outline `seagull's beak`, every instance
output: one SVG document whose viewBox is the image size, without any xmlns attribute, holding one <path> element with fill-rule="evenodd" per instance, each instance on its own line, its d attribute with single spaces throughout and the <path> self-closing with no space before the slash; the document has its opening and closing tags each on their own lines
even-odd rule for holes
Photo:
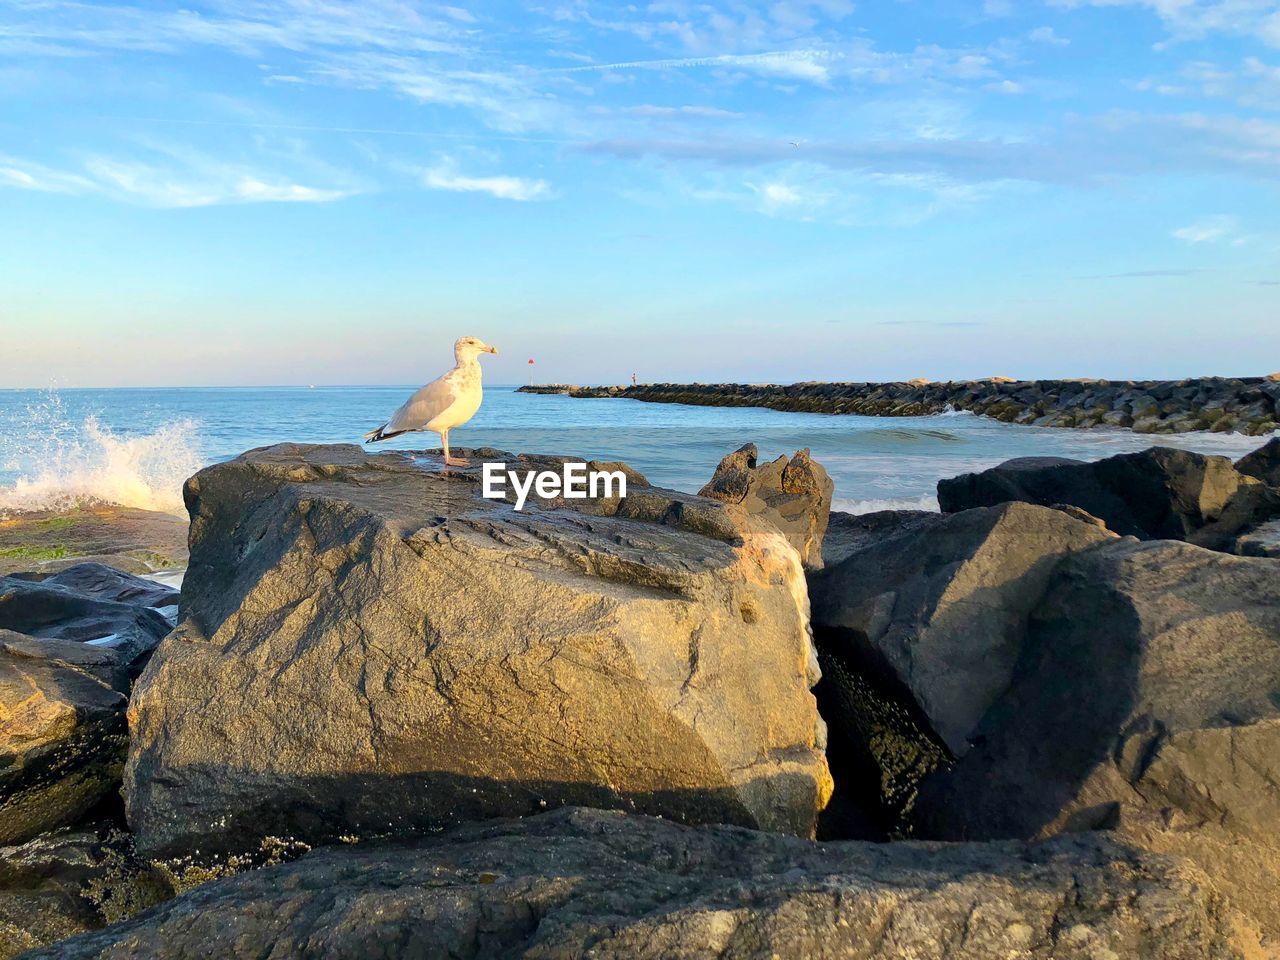
<svg viewBox="0 0 1280 960">
<path fill-rule="evenodd" d="M 495 355 L 499 354 L 497 348 L 490 346 L 489 345 L 486 349 L 491 354 Z"/>
</svg>

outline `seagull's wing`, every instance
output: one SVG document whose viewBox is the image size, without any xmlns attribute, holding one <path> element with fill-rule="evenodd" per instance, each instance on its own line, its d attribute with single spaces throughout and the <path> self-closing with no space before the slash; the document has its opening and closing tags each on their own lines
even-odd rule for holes
<svg viewBox="0 0 1280 960">
<path fill-rule="evenodd" d="M 418 390 L 394 413 L 384 428 L 384 432 L 399 432 L 422 429 L 437 416 L 446 410 L 457 400 L 458 391 L 447 375 L 431 382 Z"/>
<path fill-rule="evenodd" d="M 436 417 L 450 407 L 458 398 L 458 389 L 450 376 L 446 374 L 419 389 L 400 407 L 384 425 L 365 435 L 366 442 L 375 442 L 403 432 L 421 430 Z"/>
</svg>

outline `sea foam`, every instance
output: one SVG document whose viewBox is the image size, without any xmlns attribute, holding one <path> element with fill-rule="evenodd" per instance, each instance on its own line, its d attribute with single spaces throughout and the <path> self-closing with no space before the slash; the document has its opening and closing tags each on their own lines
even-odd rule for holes
<svg viewBox="0 0 1280 960">
<path fill-rule="evenodd" d="M 101 425 L 94 415 L 77 422 L 68 417 L 60 395 L 52 391 L 27 407 L 27 416 L 23 423 L 12 423 L 0 436 L 0 467 L 16 480 L 0 487 L 0 515 L 41 510 L 63 510 L 86 503 L 101 503 L 183 514 L 182 482 L 204 464 L 196 445 L 196 424 L 188 419 L 165 423 L 150 433 L 133 436 L 120 435 Z"/>
</svg>

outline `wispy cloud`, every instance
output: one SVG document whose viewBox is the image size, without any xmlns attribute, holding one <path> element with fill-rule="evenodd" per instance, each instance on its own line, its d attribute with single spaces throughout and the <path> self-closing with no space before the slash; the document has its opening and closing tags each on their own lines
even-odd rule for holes
<svg viewBox="0 0 1280 960">
<path fill-rule="evenodd" d="M 547 198 L 552 191 L 546 180 L 506 175 L 480 176 L 469 176 L 458 173 L 451 164 L 446 164 L 423 173 L 423 183 L 429 188 L 443 191 L 484 193 L 499 199 L 518 201 L 530 201 Z"/>
<path fill-rule="evenodd" d="M 728 54 L 713 56 L 638 60 L 555 68 L 559 73 L 581 73 L 634 70 L 679 70 L 703 68 L 731 68 L 748 70 L 781 78 L 826 83 L 830 77 L 828 63 L 838 57 L 830 51 L 812 49 L 744 54 Z"/>
<path fill-rule="evenodd" d="M 1255 37 L 1274 46 L 1280 46 L 1280 4 L 1272 0 L 1048 0 L 1050 5 L 1062 8 L 1135 6 L 1150 10 L 1166 24 L 1174 39 L 1180 40 L 1201 37 L 1215 32 Z"/>
<path fill-rule="evenodd" d="M 78 170 L 57 170 L 15 157 L 0 156 L 0 187 L 72 194 L 94 194 L 129 203 L 164 208 L 190 208 L 232 203 L 280 202 L 317 203 L 336 201 L 356 192 L 351 188 L 317 187 L 297 183 L 285 177 L 266 175 L 241 166 L 227 164 L 181 149 L 165 160 L 120 159 L 106 156 L 89 156 Z"/>
<path fill-rule="evenodd" d="M 1217 215 L 1207 217 L 1189 225 L 1173 230 L 1171 235 L 1176 239 L 1191 244 L 1219 243 L 1227 241 L 1242 242 L 1244 238 L 1239 236 L 1239 223 L 1236 217 L 1225 215 Z"/>
<path fill-rule="evenodd" d="M 1080 278 L 1088 280 L 1139 279 L 1146 278 L 1186 278 L 1205 272 L 1199 269 L 1157 269 L 1155 270 L 1139 270 L 1106 274 L 1088 275 Z"/>
</svg>

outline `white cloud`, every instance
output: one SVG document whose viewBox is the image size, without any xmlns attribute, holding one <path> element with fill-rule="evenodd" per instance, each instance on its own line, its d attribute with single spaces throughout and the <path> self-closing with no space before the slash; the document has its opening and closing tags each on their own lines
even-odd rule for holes
<svg viewBox="0 0 1280 960">
<path fill-rule="evenodd" d="M 1150 10 L 1162 20 L 1176 39 L 1197 38 L 1214 32 L 1256 37 L 1273 46 L 1280 46 L 1280 3 L 1275 0 L 1048 0 L 1050 5 L 1062 8 L 1136 6 Z"/>
<path fill-rule="evenodd" d="M 1213 243 L 1232 241 L 1238 244 L 1245 239 L 1238 235 L 1239 224 L 1235 217 L 1224 215 L 1217 215 L 1204 218 L 1190 225 L 1174 230 L 1172 236 L 1181 241 L 1192 244 Z"/>
<path fill-rule="evenodd" d="M 1028 34 L 1028 38 L 1033 42 L 1046 44 L 1054 46 L 1066 46 L 1070 44 L 1070 40 L 1057 34 L 1053 27 L 1043 26 L 1033 30 Z"/>
<path fill-rule="evenodd" d="M 496 198 L 517 201 L 530 201 L 547 197 L 550 193 L 550 186 L 545 180 L 503 175 L 480 177 L 467 176 L 456 173 L 449 164 L 424 172 L 423 179 L 424 184 L 433 189 L 457 192 L 473 192 L 486 193 Z"/>
</svg>

